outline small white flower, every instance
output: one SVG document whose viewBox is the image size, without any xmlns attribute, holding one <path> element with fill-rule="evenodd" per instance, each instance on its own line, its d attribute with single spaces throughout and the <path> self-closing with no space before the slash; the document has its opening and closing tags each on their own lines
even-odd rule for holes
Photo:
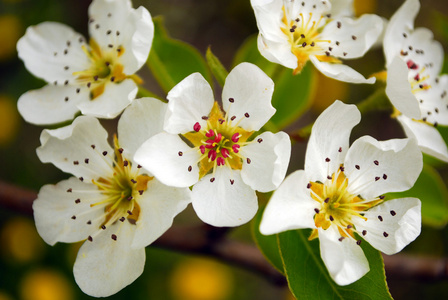
<svg viewBox="0 0 448 300">
<path fill-rule="evenodd" d="M 17 45 L 18 54 L 29 71 L 34 75 L 49 83 L 41 89 L 29 91 L 21 96 L 18 102 L 19 111 L 26 121 L 35 124 L 54 124 L 72 119 L 80 110 L 82 114 L 103 118 L 114 118 L 126 108 L 136 96 L 138 89 L 137 84 L 142 82 L 135 73 L 146 61 L 153 41 L 154 27 L 150 13 L 144 8 L 133 9 L 130 0 L 94 0 L 89 8 L 89 26 L 90 40 L 88 44 L 85 38 L 66 25 L 53 22 L 46 22 L 28 28 L 25 35 L 20 39 Z"/>
<path fill-rule="evenodd" d="M 369 136 L 360 137 L 349 149 L 349 136 L 352 129 L 360 120 L 360 114 L 354 105 L 346 105 L 338 100 L 318 117 L 313 127 L 306 153 L 305 169 L 291 173 L 274 193 L 264 212 L 260 226 L 261 234 L 272 234 L 294 229 L 309 228 L 313 229 L 310 239 L 319 237 L 321 257 L 334 281 L 340 285 L 347 285 L 359 279 L 369 271 L 368 261 L 359 245 L 363 239 L 379 250 L 389 255 L 399 251 L 419 235 L 421 227 L 420 200 L 415 198 L 406 198 L 384 201 L 383 193 L 403 191 L 411 188 L 422 170 L 422 156 L 414 139 L 397 139 L 380 142 Z"/>
<path fill-rule="evenodd" d="M 81 116 L 75 119 L 72 125 L 57 130 L 44 130 L 41 136 L 41 145 L 37 150 L 38 157 L 44 162 L 51 162 L 62 170 L 75 176 L 55 184 L 42 187 L 33 205 L 36 227 L 42 238 L 50 245 L 60 242 L 70 243 L 86 240 L 78 253 L 74 267 L 74 276 L 77 283 L 84 292 L 92 296 L 101 297 L 112 295 L 131 283 L 143 272 L 145 260 L 145 247 L 153 242 L 171 226 L 174 217 L 183 210 L 191 201 L 191 192 L 186 188 L 177 188 L 169 187 L 161 183 L 148 172 L 132 160 L 133 154 L 143 141 L 162 130 L 166 104 L 151 98 L 136 99 L 124 112 L 118 124 L 118 138 L 114 139 L 115 145 L 112 149 L 107 142 L 107 133 L 96 118 L 88 116 Z"/>
<path fill-rule="evenodd" d="M 192 204 L 199 217 L 205 222 L 215 226 L 237 226 L 248 222 L 256 213 L 258 206 L 255 190 L 266 192 L 277 188 L 284 178 L 289 161 L 291 148 L 289 137 L 285 132 L 275 133 L 265 132 L 250 140 L 254 132 L 259 130 L 271 117 L 276 112 L 271 103 L 274 84 L 271 79 L 256 66 L 248 63 L 242 63 L 234 68 L 226 79 L 222 94 L 224 113 L 213 99 L 213 92 L 207 81 L 198 73 L 190 75 L 173 88 L 168 95 L 169 100 L 164 129 L 167 133 L 158 134 L 144 143 L 135 156 L 135 161 L 145 167 L 162 182 L 170 186 L 187 187 L 193 185 L 192 194 Z"/>
<path fill-rule="evenodd" d="M 415 29 L 413 24 L 420 7 L 419 0 L 407 0 L 392 17 L 386 30 L 384 40 L 384 51 L 386 59 L 387 75 L 387 82 L 386 93 L 397 110 L 397 118 L 403 127 L 407 136 L 416 138 L 422 151 L 444 161 L 448 162 L 448 149 L 436 127 L 438 125 L 448 126 L 448 75 L 439 75 L 442 68 L 444 55 L 442 45 L 438 42 L 433 40 L 433 35 L 431 31 L 425 28 L 419 28 Z"/>
<path fill-rule="evenodd" d="M 375 15 L 364 15 L 357 20 L 347 17 L 352 11 L 348 8 L 352 1 L 334 1 L 335 5 L 329 1 L 307 0 L 251 0 L 260 33 L 258 37 L 258 49 L 265 58 L 272 62 L 280 64 L 288 68 L 294 69 L 294 73 L 299 73 L 309 60 L 326 76 L 342 81 L 357 83 L 375 83 L 375 78 L 366 79 L 359 73 L 350 67 L 343 64 L 340 59 L 350 59 L 362 57 L 365 53 L 377 40 L 383 30 L 383 22 L 381 18 Z"/>
</svg>

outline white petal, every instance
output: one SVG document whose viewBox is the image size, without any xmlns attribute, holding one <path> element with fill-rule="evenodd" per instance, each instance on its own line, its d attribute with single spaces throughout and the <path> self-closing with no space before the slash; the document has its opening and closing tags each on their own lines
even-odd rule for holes
<svg viewBox="0 0 448 300">
<path fill-rule="evenodd" d="M 190 75 L 177 84 L 167 95 L 167 99 L 169 100 L 167 112 L 165 118 L 165 124 L 164 128 L 167 132 L 175 134 L 193 131 L 194 124 L 197 122 L 203 127 L 206 125 L 206 121 L 201 117 L 209 115 L 213 106 L 214 100 L 213 92 L 209 84 L 200 73 L 195 73 Z"/>
<path fill-rule="evenodd" d="M 198 183 L 193 186 L 192 195 L 192 201 L 193 207 L 200 219 L 204 222 L 217 227 L 227 226 L 231 227 L 241 225 L 251 220 L 254 216 L 258 208 L 257 197 L 254 190 L 244 183 L 241 178 L 240 171 L 232 170 L 226 167 L 218 167 L 214 175 L 210 174 L 203 177 Z M 211 178 L 215 178 L 212 183 Z"/>
<path fill-rule="evenodd" d="M 103 118 L 114 118 L 120 114 L 135 98 L 138 91 L 138 88 L 135 82 L 131 79 L 127 79 L 119 83 L 110 83 L 106 84 L 104 92 L 93 100 L 81 103 L 78 107 L 83 114 Z"/>
<path fill-rule="evenodd" d="M 386 29 L 384 38 L 383 43 L 384 51 L 386 59 L 386 66 L 389 66 L 395 56 L 400 53 L 403 44 L 406 39 L 405 35 L 407 35 L 413 30 L 414 26 L 414 20 L 420 8 L 420 4 L 418 0 L 406 0 L 403 4 L 391 18 Z"/>
<path fill-rule="evenodd" d="M 412 187 L 419 176 L 423 166 L 422 156 L 415 139 L 393 139 L 380 142 L 369 136 L 363 136 L 354 142 L 348 151 L 344 165 L 348 179 L 349 185 L 348 189 L 351 194 L 359 194 L 365 199 L 371 199 L 388 192 L 398 192 L 407 190 Z"/>
<path fill-rule="evenodd" d="M 89 101 L 89 97 L 90 93 L 88 89 L 84 88 L 79 88 L 72 86 L 56 86 L 49 84 L 40 89 L 28 91 L 19 98 L 18 103 L 18 109 L 23 118 L 28 122 L 34 124 L 39 125 L 54 124 L 59 123 L 73 119 L 75 115 L 79 112 L 78 105 L 81 103 Z"/>
<path fill-rule="evenodd" d="M 319 236 L 321 257 L 332 278 L 337 284 L 342 286 L 350 284 L 358 280 L 366 274 L 370 270 L 369 267 L 368 261 L 363 252 L 361 247 L 356 244 L 352 239 L 346 238 L 339 242 L 340 234 L 333 226 L 326 230 L 319 228 Z"/>
<path fill-rule="evenodd" d="M 96 186 L 90 183 L 81 182 L 78 178 L 72 177 L 70 179 L 59 182 L 57 185 L 46 185 L 41 188 L 37 198 L 33 203 L 34 218 L 38 232 L 47 244 L 53 245 L 57 242 L 64 242 L 68 243 L 77 242 L 85 239 L 90 235 L 97 231 L 104 220 L 104 210 L 93 209 L 90 204 L 103 200 L 105 196 L 100 192 Z"/>
<path fill-rule="evenodd" d="M 250 158 L 251 163 L 247 164 L 247 159 L 243 160 L 243 166 L 241 172 L 241 176 L 244 182 L 249 185 L 252 189 L 264 192 L 271 191 L 278 187 L 283 180 L 284 179 L 289 162 L 291 151 L 291 143 L 289 137 L 286 133 L 282 132 L 274 134 L 270 132 L 265 132 L 255 138 L 253 142 L 241 148 L 241 154 L 243 157 Z"/>
<path fill-rule="evenodd" d="M 424 90 L 416 94 L 416 98 L 420 99 L 420 107 L 423 116 L 425 116 L 427 122 L 432 124 L 436 124 L 444 126 L 448 126 L 448 75 L 444 75 L 439 77 L 436 77 L 431 84 L 431 88 L 427 90 Z"/>
<path fill-rule="evenodd" d="M 106 297 L 116 293 L 131 283 L 142 274 L 145 262 L 145 248 L 133 249 L 130 247 L 136 227 L 128 222 L 117 222 L 100 233 L 98 236 L 94 237 L 92 242 L 86 241 L 79 250 L 73 269 L 75 279 L 78 285 L 84 293 L 96 297 Z M 116 235 L 116 240 L 112 240 L 112 235 Z"/>
<path fill-rule="evenodd" d="M 259 68 L 255 65 L 248 63 L 241 63 L 232 70 L 227 77 L 223 89 L 222 97 L 223 101 L 223 108 L 229 117 L 237 116 L 235 120 L 242 120 L 238 125 L 248 131 L 258 131 L 272 116 L 276 111 L 271 102 L 274 86 L 273 81 Z M 232 98 L 233 104 L 228 100 Z"/>
<path fill-rule="evenodd" d="M 283 7 L 284 5 L 283 0 L 251 0 L 251 4 L 253 8 L 256 19 L 257 25 L 259 29 L 260 33 L 266 40 L 274 42 L 283 42 L 287 45 L 286 37 L 281 30 L 283 13 Z"/>
<path fill-rule="evenodd" d="M 383 20 L 377 15 L 364 14 L 359 18 L 355 20 L 350 18 L 343 18 L 334 20 L 327 24 L 321 34 L 321 39 L 332 41 L 328 45 L 331 49 L 331 50 L 324 48 L 324 50 L 328 50 L 332 56 L 347 59 L 362 57 L 378 39 L 383 29 Z"/>
<path fill-rule="evenodd" d="M 317 202 L 310 197 L 310 192 L 306 187 L 308 183 L 305 173 L 302 169 L 289 175 L 276 191 L 275 191 L 265 209 L 260 225 L 260 233 L 267 235 L 274 234 L 293 229 L 311 228 L 315 228 L 313 217 Z"/>
<path fill-rule="evenodd" d="M 349 146 L 349 139 L 350 133 L 353 127 L 360 122 L 361 116 L 355 105 L 347 105 L 337 100 L 333 104 L 326 109 L 316 120 L 313 126 L 311 135 L 307 146 L 305 164 L 305 170 L 310 180 L 324 182 L 328 176 L 332 176 L 328 172 L 332 173 L 338 169 L 343 161 Z M 327 162 L 327 158 L 331 159 Z"/>
<path fill-rule="evenodd" d="M 85 43 L 85 39 L 79 34 L 69 27 L 63 24 L 52 22 L 45 22 L 28 28 L 25 34 L 17 43 L 18 56 L 23 60 L 27 69 L 34 75 L 50 83 L 57 82 L 62 85 L 67 79 L 71 84 L 75 78 L 73 72 L 84 70 L 88 68 L 90 63 L 85 53 L 83 52 L 82 47 Z"/>
<path fill-rule="evenodd" d="M 121 46 L 124 48 L 124 52 L 120 59 L 124 67 L 124 74 L 133 74 L 145 63 L 151 47 L 154 34 L 154 26 L 150 14 L 144 7 L 140 7 L 136 10 L 132 8 L 130 0 L 96 0 L 89 6 L 89 15 L 90 19 L 89 26 L 89 30 L 90 34 L 103 49 L 108 49 L 108 45 Z"/>
<path fill-rule="evenodd" d="M 40 136 L 41 145 L 36 151 L 40 160 L 45 163 L 52 163 L 63 171 L 74 175 L 77 177 L 82 177 L 87 183 L 92 179 L 110 176 L 112 172 L 113 151 L 107 142 L 107 132 L 100 124 L 97 119 L 91 117 L 81 116 L 76 119 L 71 125 L 55 130 L 44 130 Z M 102 155 L 105 150 L 107 152 L 107 156 Z"/>
<path fill-rule="evenodd" d="M 199 179 L 199 169 L 197 163 L 199 161 L 200 155 L 197 151 L 187 145 L 179 136 L 166 133 L 163 132 L 154 136 L 142 144 L 135 154 L 134 159 L 135 161 L 149 171 L 159 180 L 166 185 L 178 187 L 188 187 L 196 183 Z"/>
<path fill-rule="evenodd" d="M 331 14 L 333 18 L 342 17 L 352 17 L 354 14 L 354 7 L 353 0 L 339 0 L 335 1 L 332 1 L 331 4 L 332 5 L 331 10 Z"/>
<path fill-rule="evenodd" d="M 318 60 L 315 56 L 310 56 L 310 60 L 319 71 L 326 76 L 340 81 L 352 83 L 361 83 L 372 84 L 377 80 L 373 77 L 367 79 L 362 75 L 347 65 L 341 64 L 322 62 Z"/>
<path fill-rule="evenodd" d="M 163 131 L 164 117 L 168 105 L 159 100 L 154 98 L 141 98 L 133 101 L 126 109 L 123 113 L 118 123 L 118 133 L 120 146 L 133 156 L 137 149 L 147 140 L 151 137 Z"/>
<path fill-rule="evenodd" d="M 169 187 L 161 183 L 158 180 L 154 179 L 148 182 L 148 188 L 139 199 L 138 203 L 140 207 L 140 215 L 136 225 L 137 226 L 135 236 L 132 242 L 131 247 L 135 249 L 145 247 L 153 242 L 162 235 L 165 231 L 171 227 L 174 217 L 184 210 L 191 201 L 191 191 L 187 188 L 179 188 Z"/>
<path fill-rule="evenodd" d="M 411 86 L 408 80 L 408 68 L 406 63 L 397 55 L 392 61 L 388 69 L 387 80 L 386 93 L 393 105 L 401 112 L 408 117 L 412 118 L 421 119 L 421 113 L 419 105 L 417 100 L 411 90 Z"/>
<path fill-rule="evenodd" d="M 291 45 L 285 40 L 280 41 L 280 42 L 269 40 L 260 33 L 257 39 L 257 45 L 261 55 L 271 62 L 280 64 L 288 68 L 292 69 L 296 69 L 298 64 L 297 62 L 297 58 L 291 51 Z"/>
<path fill-rule="evenodd" d="M 439 159 L 443 161 L 448 162 L 448 151 L 447 146 L 445 142 L 440 134 L 437 129 L 430 125 L 415 121 L 402 115 L 397 118 L 401 124 L 407 136 L 417 139 L 418 144 L 422 152 L 426 153 Z"/>
<path fill-rule="evenodd" d="M 403 198 L 387 201 L 369 210 L 367 215 L 368 219 L 366 221 L 360 218 L 353 219 L 353 222 L 359 232 L 366 230 L 366 234 L 362 236 L 368 243 L 378 250 L 386 254 L 391 255 L 400 251 L 411 242 L 417 238 L 421 230 L 421 203 L 419 199 L 415 198 Z"/>
</svg>

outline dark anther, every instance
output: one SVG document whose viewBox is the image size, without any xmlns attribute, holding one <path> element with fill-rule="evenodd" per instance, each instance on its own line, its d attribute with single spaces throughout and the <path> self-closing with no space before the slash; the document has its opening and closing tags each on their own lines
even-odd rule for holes
<svg viewBox="0 0 448 300">
<path fill-rule="evenodd" d="M 365 230 L 364 231 L 363 229 L 362 234 L 364 237 L 367 233 L 367 231 Z"/>
<path fill-rule="evenodd" d="M 249 113 L 246 112 L 244 115 L 247 119 L 248 118 L 250 117 Z"/>
<path fill-rule="evenodd" d="M 351 229 L 353 226 L 349 224 L 348 226 L 347 224 L 347 229 Z"/>
<path fill-rule="evenodd" d="M 89 163 L 89 159 L 87 158 L 83 161 L 87 164 Z"/>
<path fill-rule="evenodd" d="M 231 186 L 232 185 L 234 184 L 234 180 L 232 179 L 230 179 Z"/>
<path fill-rule="evenodd" d="M 305 35 L 303 34 L 301 34 L 301 38 L 305 38 Z"/>
<path fill-rule="evenodd" d="M 127 210 L 128 215 L 132 215 L 132 212 L 129 210 Z"/>
<path fill-rule="evenodd" d="M 344 240 L 344 237 L 341 237 L 337 240 L 341 242 Z"/>
<path fill-rule="evenodd" d="M 339 147 L 338 152 L 342 152 L 342 147 Z"/>
<path fill-rule="evenodd" d="M 375 177 L 375 181 L 378 181 L 380 178 L 381 177 Z"/>
<path fill-rule="evenodd" d="M 262 138 L 260 138 L 256 141 L 259 143 L 261 143 L 263 141 Z"/>
<path fill-rule="evenodd" d="M 137 168 L 142 168 L 142 166 L 141 165 L 137 165 Z"/>
<path fill-rule="evenodd" d="M 403 33 L 403 37 L 406 38 L 407 38 L 407 34 L 405 33 Z"/>
<path fill-rule="evenodd" d="M 139 195 L 142 195 L 144 191 L 145 190 L 138 190 Z"/>
<path fill-rule="evenodd" d="M 105 227 L 107 226 L 103 225 L 100 227 L 104 230 L 107 228 Z"/>
<path fill-rule="evenodd" d="M 333 177 L 328 175 L 327 178 L 329 180 L 333 179 L 331 178 Z"/>
<path fill-rule="evenodd" d="M 115 77 L 113 76 L 110 78 L 111 82 L 114 82 L 115 81 Z"/>
<path fill-rule="evenodd" d="M 74 215 L 70 218 L 74 220 L 76 219 L 76 216 Z"/>
<path fill-rule="evenodd" d="M 382 216 L 378 216 L 378 218 L 382 223 L 383 219 Z"/>
<path fill-rule="evenodd" d="M 180 150 L 178 153 L 179 156 L 182 156 L 183 154 L 182 150 L 181 152 Z"/>
<path fill-rule="evenodd" d="M 208 117 L 206 116 L 202 116 L 203 121 L 204 120 L 208 120 Z"/>
<path fill-rule="evenodd" d="M 330 57 L 328 56 L 330 56 L 330 52 L 327 51 L 325 52 L 326 56 Z"/>
<path fill-rule="evenodd" d="M 104 156 L 106 156 L 108 152 L 107 151 L 103 151 L 102 154 Z"/>
<path fill-rule="evenodd" d="M 135 184 L 137 183 L 137 181 L 133 179 L 130 179 L 131 182 Z"/>
<path fill-rule="evenodd" d="M 110 48 L 113 48 L 113 45 L 112 44 L 108 44 L 109 49 Z"/>
<path fill-rule="evenodd" d="M 360 166 L 359 165 L 355 165 L 355 168 L 358 170 L 360 170 Z"/>
<path fill-rule="evenodd" d="M 131 196 L 130 196 L 126 199 L 129 201 L 130 201 L 134 198 Z"/>
<path fill-rule="evenodd" d="M 120 154 L 122 154 L 124 150 L 123 148 L 119 148 L 118 150 Z"/>
<path fill-rule="evenodd" d="M 323 201 L 326 203 L 328 203 L 330 198 L 327 198 Z"/>
<path fill-rule="evenodd" d="M 78 199 L 75 200 L 75 203 L 78 204 L 82 201 L 78 198 Z"/>
<path fill-rule="evenodd" d="M 311 186 L 311 183 L 308 183 L 307 186 L 308 189 L 311 188 L 312 184 Z"/>
<path fill-rule="evenodd" d="M 383 179 L 386 180 L 387 179 L 387 175 L 385 174 L 383 174 Z"/>
<path fill-rule="evenodd" d="M 390 213 L 393 217 L 394 216 L 396 215 L 396 212 L 393 210 L 391 210 Z"/>
<path fill-rule="evenodd" d="M 96 29 L 99 29 L 100 27 L 99 23 L 98 25 L 97 23 L 95 26 Z"/>
<path fill-rule="evenodd" d="M 352 34 L 352 39 L 355 40 L 357 40 L 357 37 L 353 35 Z"/>
<path fill-rule="evenodd" d="M 380 163 L 376 160 L 375 159 L 374 164 L 378 166 L 379 164 Z"/>
<path fill-rule="evenodd" d="M 99 77 L 97 76 L 99 75 L 95 75 L 94 78 L 95 81 L 97 81 Z"/>
<path fill-rule="evenodd" d="M 117 236 L 114 234 L 112 234 L 111 237 L 115 242 L 117 240 Z"/>
<path fill-rule="evenodd" d="M 383 200 L 385 197 L 386 196 L 383 195 L 379 196 L 379 199 Z"/>
<path fill-rule="evenodd" d="M 129 162 L 126 160 L 123 161 L 123 166 L 126 167 L 129 165 Z"/>
<path fill-rule="evenodd" d="M 81 181 L 84 181 L 84 178 L 83 177 L 79 177 L 80 182 Z"/>
<path fill-rule="evenodd" d="M 335 44 L 338 46 L 340 45 L 340 42 L 338 41 L 337 40 Z"/>
<path fill-rule="evenodd" d="M 72 192 L 72 188 L 68 188 L 70 189 L 67 189 L 67 192 L 71 193 Z"/>
<path fill-rule="evenodd" d="M 231 118 L 231 122 L 232 121 L 236 119 L 236 116 L 232 116 Z"/>
<path fill-rule="evenodd" d="M 247 158 L 247 164 L 250 164 L 251 162 L 250 158 Z"/>
<path fill-rule="evenodd" d="M 189 166 L 188 168 L 188 172 L 191 172 L 192 170 L 192 166 Z"/>
<path fill-rule="evenodd" d="M 383 232 L 383 236 L 386 237 L 390 236 L 389 235 L 387 232 Z"/>
<path fill-rule="evenodd" d="M 342 24 L 341 23 L 339 20 L 337 23 L 337 28 L 339 28 L 340 29 Z"/>
<path fill-rule="evenodd" d="M 64 55 L 67 55 L 68 54 L 68 50 L 66 48 L 64 51 Z"/>
<path fill-rule="evenodd" d="M 317 208 L 314 209 L 314 210 L 316 213 L 317 214 L 321 211 Z"/>
<path fill-rule="evenodd" d="M 216 180 L 215 179 L 213 176 L 210 180 L 211 184 L 212 183 Z"/>
<path fill-rule="evenodd" d="M 357 240 L 356 243 L 357 245 L 361 245 L 362 240 L 361 242 L 361 240 Z"/>
<path fill-rule="evenodd" d="M 64 99 L 66 103 L 69 99 L 69 97 L 66 97 Z"/>
<path fill-rule="evenodd" d="M 79 161 L 73 161 L 74 166 L 75 165 L 78 165 L 79 163 Z"/>
<path fill-rule="evenodd" d="M 92 242 L 93 240 L 94 239 L 90 236 L 88 236 L 88 241 Z"/>
<path fill-rule="evenodd" d="M 330 162 L 330 158 L 327 157 L 325 160 L 326 162 Z"/>
<path fill-rule="evenodd" d="M 91 83 L 89 81 L 87 84 L 88 89 L 89 88 L 91 87 Z"/>
<path fill-rule="evenodd" d="M 122 222 L 126 221 L 125 220 L 125 217 L 121 217 L 119 220 Z"/>
<path fill-rule="evenodd" d="M 334 220 L 333 216 L 330 215 L 329 217 L 330 221 L 334 221 Z"/>
<path fill-rule="evenodd" d="M 64 85 L 68 85 L 69 81 L 67 79 L 64 83 Z"/>
<path fill-rule="evenodd" d="M 76 93 L 79 93 L 80 92 L 80 88 L 77 88 L 76 91 Z"/>
<path fill-rule="evenodd" d="M 343 56 L 346 56 L 347 54 L 347 52 L 343 52 Z"/>
</svg>

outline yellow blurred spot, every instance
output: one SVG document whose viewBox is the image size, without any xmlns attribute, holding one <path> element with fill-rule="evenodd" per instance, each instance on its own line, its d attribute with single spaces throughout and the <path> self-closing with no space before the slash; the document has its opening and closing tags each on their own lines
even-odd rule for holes
<svg viewBox="0 0 448 300">
<path fill-rule="evenodd" d="M 3 227 L 0 233 L 0 243 L 2 246 L 0 251 L 5 257 L 19 263 L 26 263 L 38 260 L 43 253 L 44 248 L 44 244 L 37 232 L 32 221 L 24 218 L 15 218 L 8 221 Z"/>
<path fill-rule="evenodd" d="M 375 13 L 377 8 L 377 0 L 354 0 L 354 7 L 356 16 L 361 16 L 362 14 Z"/>
<path fill-rule="evenodd" d="M 175 299 L 184 300 L 217 300 L 228 299 L 233 289 L 233 277 L 229 268 L 217 262 L 208 259 L 200 258 L 194 258 L 192 259 L 187 259 L 179 264 L 172 275 L 171 282 L 171 289 L 173 292 Z"/>
<path fill-rule="evenodd" d="M 63 275 L 56 271 L 50 270 L 38 269 L 26 274 L 21 283 L 20 289 L 21 299 L 26 300 L 71 300 L 74 298 L 72 285 L 70 283 Z"/>
<path fill-rule="evenodd" d="M 20 118 L 15 104 L 13 100 L 9 97 L 4 95 L 0 95 L 0 147 L 6 145 L 11 142 L 16 135 L 17 134 L 20 122 Z"/>
<path fill-rule="evenodd" d="M 2 15 L 0 18 L 0 61 L 4 61 L 9 59 L 15 56 L 16 52 L 16 44 L 22 34 L 22 25 L 20 20 L 17 16 L 13 15 Z"/>
<path fill-rule="evenodd" d="M 342 101 L 346 100 L 348 94 L 349 84 L 327 77 L 319 72 L 315 72 L 317 73 L 316 82 L 317 89 L 316 90 L 311 109 L 315 114 L 319 114 L 336 100 L 340 100 Z"/>
<path fill-rule="evenodd" d="M 13 300 L 13 298 L 4 292 L 2 291 L 0 291 L 0 300 Z"/>
</svg>

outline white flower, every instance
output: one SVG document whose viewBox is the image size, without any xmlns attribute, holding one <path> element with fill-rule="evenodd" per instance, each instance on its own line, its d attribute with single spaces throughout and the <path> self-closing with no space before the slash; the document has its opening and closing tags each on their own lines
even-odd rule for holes
<svg viewBox="0 0 448 300">
<path fill-rule="evenodd" d="M 260 226 L 261 234 L 272 234 L 294 229 L 307 228 L 313 229 L 310 239 L 319 237 L 321 257 L 331 276 L 338 285 L 346 285 L 358 280 L 369 271 L 368 261 L 359 245 L 363 239 L 379 250 L 389 255 L 399 251 L 419 235 L 421 227 L 420 200 L 415 198 L 404 198 L 385 201 L 383 193 L 403 191 L 411 188 L 422 170 L 422 156 L 414 139 L 397 139 L 380 142 L 369 136 L 360 137 L 349 149 L 349 136 L 352 129 L 360 120 L 360 114 L 354 105 L 345 105 L 337 100 L 318 117 L 313 127 L 306 153 L 305 170 L 300 170 L 289 175 L 273 195 L 264 212 Z"/>
<path fill-rule="evenodd" d="M 213 92 L 207 81 L 198 73 L 190 75 L 173 88 L 167 96 L 169 100 L 164 129 L 167 133 L 158 134 L 144 143 L 135 156 L 135 161 L 145 167 L 162 182 L 170 186 L 187 187 L 193 185 L 192 194 L 192 204 L 197 214 L 204 222 L 216 226 L 237 226 L 247 222 L 255 215 L 258 207 L 255 190 L 266 192 L 277 188 L 284 178 L 289 161 L 291 148 L 289 137 L 285 132 L 275 133 L 265 132 L 250 140 L 254 132 L 259 130 L 271 117 L 276 112 L 270 103 L 274 85 L 271 79 L 256 66 L 248 63 L 242 63 L 234 68 L 226 79 L 222 94 L 224 113 L 213 99 Z"/>
<path fill-rule="evenodd" d="M 115 145 L 112 149 L 107 142 L 107 133 L 96 118 L 88 116 L 81 116 L 75 119 L 72 125 L 57 130 L 44 130 L 41 136 L 41 145 L 37 150 L 38 157 L 44 162 L 51 162 L 62 170 L 75 176 L 56 184 L 43 186 L 33 206 L 37 230 L 43 239 L 50 245 L 60 242 L 70 243 L 86 240 L 80 249 L 74 267 L 74 274 L 76 282 L 84 292 L 92 296 L 101 297 L 112 295 L 131 283 L 142 273 L 145 261 L 145 247 L 153 242 L 171 226 L 174 217 L 183 210 L 191 202 L 190 191 L 186 188 L 177 188 L 169 187 L 161 183 L 148 172 L 132 161 L 133 154 L 143 141 L 162 130 L 166 104 L 151 98 L 136 99 L 124 112 L 118 124 L 118 138 L 114 139 Z"/>
<path fill-rule="evenodd" d="M 72 119 L 80 110 L 82 114 L 103 118 L 114 118 L 126 108 L 136 96 L 138 89 L 137 84 L 142 82 L 134 73 L 146 62 L 152 43 L 154 28 L 150 13 L 144 8 L 133 9 L 130 0 L 94 0 L 89 8 L 89 24 L 90 42 L 86 42 L 85 38 L 66 25 L 53 22 L 46 22 L 28 28 L 25 35 L 20 39 L 17 45 L 18 54 L 29 71 L 34 75 L 49 83 L 41 89 L 29 91 L 21 96 L 18 102 L 19 111 L 26 121 L 35 124 L 54 124 Z"/>
<path fill-rule="evenodd" d="M 377 40 L 383 30 L 383 22 L 381 18 L 375 15 L 364 15 L 357 20 L 347 17 L 351 10 L 347 7 L 351 1 L 334 1 L 335 5 L 329 1 L 307 0 L 251 0 L 260 33 L 258 37 L 258 49 L 265 58 L 272 62 L 280 64 L 288 68 L 294 69 L 294 73 L 300 72 L 309 59 L 324 75 L 338 80 L 355 83 L 375 83 L 375 78 L 366 79 L 359 73 L 350 67 L 343 64 L 340 59 L 350 59 L 362 57 L 365 53 Z"/>
<path fill-rule="evenodd" d="M 407 136 L 416 138 L 422 151 L 444 161 L 448 162 L 448 149 L 438 130 L 434 128 L 438 125 L 448 126 L 448 75 L 439 76 L 443 63 L 444 54 L 441 44 L 433 39 L 433 33 L 425 28 L 418 28 L 414 30 L 413 22 L 419 10 L 420 5 L 418 0 L 407 0 L 392 17 L 386 30 L 384 40 L 384 51 L 386 59 L 387 75 L 387 82 L 386 93 L 397 110 L 397 118 L 403 127 Z"/>
</svg>

